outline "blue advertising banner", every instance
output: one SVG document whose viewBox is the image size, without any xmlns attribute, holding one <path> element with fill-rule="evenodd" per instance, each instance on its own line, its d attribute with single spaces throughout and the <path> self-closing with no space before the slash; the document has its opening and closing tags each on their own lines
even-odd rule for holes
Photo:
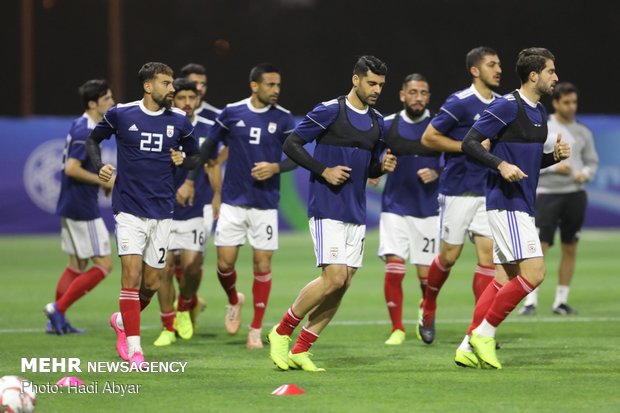
<svg viewBox="0 0 620 413">
<path fill-rule="evenodd" d="M 60 231 L 60 223 L 55 211 L 60 185 L 61 164 L 65 141 L 72 119 L 64 117 L 36 117 L 27 119 L 15 118 L 0 118 L 0 139 L 4 149 L 0 155 L 0 234 L 37 233 L 51 233 Z M 586 219 L 586 227 L 620 227 L 620 116 L 594 115 L 582 115 L 578 119 L 592 130 L 601 162 L 596 178 L 587 186 L 589 204 Z M 280 219 L 281 229 L 307 230 L 306 206 L 308 173 L 299 168 L 291 173 L 283 174 Z M 381 183 L 377 188 L 368 186 L 368 227 L 375 227 L 378 223 L 381 204 Z M 110 200 L 100 194 L 100 205 L 103 216 L 110 229 L 114 228 Z M 114 163 L 116 158 L 114 140 L 102 144 L 102 154 L 105 162 Z"/>
</svg>

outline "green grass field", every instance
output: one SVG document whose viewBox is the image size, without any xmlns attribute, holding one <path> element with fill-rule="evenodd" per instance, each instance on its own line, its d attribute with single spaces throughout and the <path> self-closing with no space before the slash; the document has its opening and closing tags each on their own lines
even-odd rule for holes
<svg viewBox="0 0 620 413">
<path fill-rule="evenodd" d="M 505 369 L 499 371 L 460 369 L 453 364 L 454 352 L 468 324 L 472 310 L 471 275 L 474 263 L 472 246 L 468 246 L 440 295 L 436 342 L 427 347 L 415 339 L 413 322 L 420 293 L 411 267 L 405 280 L 408 339 L 401 348 L 389 348 L 383 344 L 390 331 L 383 295 L 383 264 L 375 255 L 379 236 L 373 231 L 367 237 L 365 267 L 358 272 L 336 318 L 313 347 L 316 364 L 327 369 L 327 373 L 279 372 L 268 358 L 268 349 L 250 351 L 245 348 L 246 326 L 238 336 L 227 336 L 223 323 L 226 301 L 214 273 L 214 250 L 209 249 L 200 294 L 208 303 L 194 338 L 166 348 L 155 348 L 152 344 L 159 332 L 159 312 L 156 300 L 142 314 L 142 343 L 148 361 L 187 361 L 187 371 L 182 374 L 130 373 L 75 373 L 87 384 L 98 380 L 100 390 L 106 381 L 141 385 L 139 395 L 91 394 L 38 394 L 37 412 L 44 412 L 278 412 L 615 412 L 620 411 L 620 316 L 618 232 L 584 232 L 570 302 L 581 314 L 570 318 L 552 315 L 551 310 L 559 248 L 553 248 L 547 260 L 551 275 L 542 287 L 538 316 L 526 319 L 513 314 L 500 328 L 498 337 L 504 348 L 498 352 Z M 114 332 L 108 326 L 109 315 L 118 308 L 120 265 L 93 291 L 73 306 L 67 314 L 73 324 L 88 329 L 88 335 L 59 337 L 43 334 L 45 319 L 41 310 L 53 298 L 56 282 L 66 262 L 57 237 L 0 237 L 2 304 L 0 323 L 0 375 L 18 374 L 38 384 L 58 381 L 63 373 L 20 373 L 21 357 L 80 357 L 83 366 L 89 361 L 117 361 Z M 267 328 L 277 322 L 305 283 L 318 274 L 308 233 L 282 235 L 273 266 L 273 287 L 265 322 Z M 243 247 L 238 266 L 238 288 L 251 300 L 251 266 L 248 246 Z M 301 396 L 277 397 L 270 394 L 278 385 L 294 383 L 307 392 Z M 244 327 L 251 320 L 251 305 L 246 305 L 243 314 Z"/>
</svg>

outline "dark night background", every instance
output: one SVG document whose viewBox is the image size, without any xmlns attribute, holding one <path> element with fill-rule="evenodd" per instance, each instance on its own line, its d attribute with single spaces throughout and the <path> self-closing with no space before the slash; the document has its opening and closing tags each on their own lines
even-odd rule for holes
<svg viewBox="0 0 620 413">
<path fill-rule="evenodd" d="M 397 94 L 403 76 L 415 71 L 426 75 L 430 82 L 432 94 L 431 108 L 436 110 L 448 94 L 469 85 L 469 78 L 464 68 L 464 56 L 473 46 L 486 45 L 498 50 L 504 69 L 501 94 L 518 87 L 514 64 L 518 51 L 529 46 L 545 46 L 555 53 L 559 80 L 571 81 L 580 88 L 580 113 L 620 113 L 618 74 L 620 70 L 618 47 L 620 43 L 620 3 L 608 1 L 493 1 L 477 0 L 463 1 L 437 0 L 430 2 L 409 1 L 287 0 L 177 0 L 122 0 L 123 85 L 113 85 L 117 101 L 131 101 L 142 97 L 136 78 L 137 69 L 147 61 L 164 61 L 176 70 L 191 60 L 206 65 L 209 77 L 208 102 L 220 107 L 249 95 L 247 76 L 251 67 L 260 61 L 270 61 L 282 69 L 283 85 L 280 103 L 298 115 L 304 114 L 317 103 L 349 92 L 352 67 L 358 55 L 373 54 L 385 61 L 389 69 L 386 86 L 377 107 L 385 114 L 400 109 Z M 74 115 L 82 111 L 76 88 L 87 79 L 108 77 L 108 0 L 34 0 L 34 112 L 39 115 Z M 5 95 L 0 104 L 0 115 L 20 116 L 20 0 L 4 0 L 0 19 Z M 219 38 L 229 42 L 229 49 L 215 47 Z"/>
</svg>

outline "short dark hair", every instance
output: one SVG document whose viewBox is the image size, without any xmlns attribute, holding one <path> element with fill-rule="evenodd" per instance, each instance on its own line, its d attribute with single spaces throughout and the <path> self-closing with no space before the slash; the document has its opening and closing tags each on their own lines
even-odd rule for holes
<svg viewBox="0 0 620 413">
<path fill-rule="evenodd" d="M 173 81 L 173 87 L 175 90 L 175 96 L 177 92 L 184 91 L 192 91 L 197 94 L 198 94 L 196 86 L 196 82 L 188 80 L 188 79 L 181 77 L 182 78 L 178 78 Z"/>
<path fill-rule="evenodd" d="M 167 65 L 163 63 L 157 62 L 149 62 L 144 64 L 141 68 L 138 73 L 138 79 L 141 87 L 146 81 L 154 79 L 158 74 L 164 74 L 168 75 L 173 76 L 173 70 Z"/>
<path fill-rule="evenodd" d="M 489 47 L 483 46 L 474 48 L 467 53 L 465 61 L 466 70 L 468 74 L 472 66 L 477 66 L 481 63 L 485 56 L 498 56 L 497 52 L 493 49 Z"/>
<path fill-rule="evenodd" d="M 368 71 L 381 76 L 386 76 L 387 72 L 387 65 L 379 59 L 374 56 L 369 55 L 365 55 L 360 57 L 357 61 L 353 69 L 353 74 L 362 77 L 367 76 Z"/>
<path fill-rule="evenodd" d="M 402 87 L 405 88 L 406 84 L 412 81 L 417 81 L 426 82 L 428 83 L 427 79 L 421 74 L 417 73 L 413 73 L 406 76 L 403 81 Z"/>
<path fill-rule="evenodd" d="M 100 98 L 106 94 L 110 88 L 106 80 L 100 79 L 93 79 L 87 81 L 81 86 L 77 89 L 82 99 L 83 104 L 85 108 L 88 108 L 88 103 L 91 101 L 97 102 L 99 98 Z"/>
<path fill-rule="evenodd" d="M 203 65 L 195 63 L 189 63 L 181 68 L 180 73 L 180 77 L 186 78 L 187 77 L 191 74 L 206 75 L 206 69 Z"/>
<path fill-rule="evenodd" d="M 523 83 L 527 82 L 530 72 L 540 73 L 544 70 L 547 60 L 555 61 L 555 57 L 548 49 L 539 47 L 533 47 L 524 49 L 519 52 L 516 67 L 516 72 L 522 84 Z"/>
<path fill-rule="evenodd" d="M 271 63 L 265 63 L 261 63 L 252 68 L 250 72 L 249 78 L 250 82 L 260 82 L 263 74 L 266 73 L 280 73 L 279 69 Z"/>
<path fill-rule="evenodd" d="M 578 91 L 577 87 L 573 84 L 569 82 L 560 82 L 555 85 L 554 90 L 552 95 L 552 99 L 557 101 L 566 95 L 574 93 L 578 95 Z"/>
</svg>

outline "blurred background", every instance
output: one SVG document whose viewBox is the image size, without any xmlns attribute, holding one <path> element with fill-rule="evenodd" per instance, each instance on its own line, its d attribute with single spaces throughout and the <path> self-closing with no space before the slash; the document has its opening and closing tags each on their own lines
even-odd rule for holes
<svg viewBox="0 0 620 413">
<path fill-rule="evenodd" d="M 4 0 L 0 21 L 5 99 L 0 99 L 0 135 L 5 149 L 0 156 L 0 207 L 0 233 L 57 232 L 59 221 L 53 214 L 59 186 L 58 180 L 62 149 L 71 120 L 84 112 L 76 89 L 86 80 L 103 77 L 110 81 L 117 103 L 141 99 L 141 90 L 136 80 L 139 67 L 147 61 L 163 61 L 178 70 L 189 61 L 206 65 L 208 76 L 207 102 L 219 107 L 249 96 L 248 75 L 252 66 L 266 60 L 280 67 L 284 81 L 279 103 L 301 117 L 317 103 L 349 92 L 352 66 L 359 55 L 374 54 L 388 64 L 387 82 L 377 108 L 386 115 L 402 108 L 397 95 L 402 79 L 410 72 L 420 72 L 429 79 L 432 95 L 430 108 L 436 111 L 450 93 L 468 86 L 470 81 L 464 66 L 464 55 L 473 47 L 484 45 L 497 49 L 504 70 L 500 93 L 507 93 L 520 85 L 513 70 L 517 53 L 525 47 L 544 46 L 555 54 L 559 80 L 572 82 L 580 88 L 578 118 L 593 131 L 601 163 L 596 179 L 588 186 L 590 202 L 586 225 L 598 227 L 620 227 L 620 85 L 617 79 L 620 67 L 616 49 L 620 39 L 620 3 L 597 0 L 543 1 L 436 0 L 432 2 L 348 0 L 148 0 Z M 283 179 L 283 227 L 305 229 L 305 171 L 298 171 Z M 369 190 L 370 225 L 375 225 L 379 210 L 380 190 Z M 114 148 L 108 147 L 107 156 L 114 157 Z"/>
</svg>

